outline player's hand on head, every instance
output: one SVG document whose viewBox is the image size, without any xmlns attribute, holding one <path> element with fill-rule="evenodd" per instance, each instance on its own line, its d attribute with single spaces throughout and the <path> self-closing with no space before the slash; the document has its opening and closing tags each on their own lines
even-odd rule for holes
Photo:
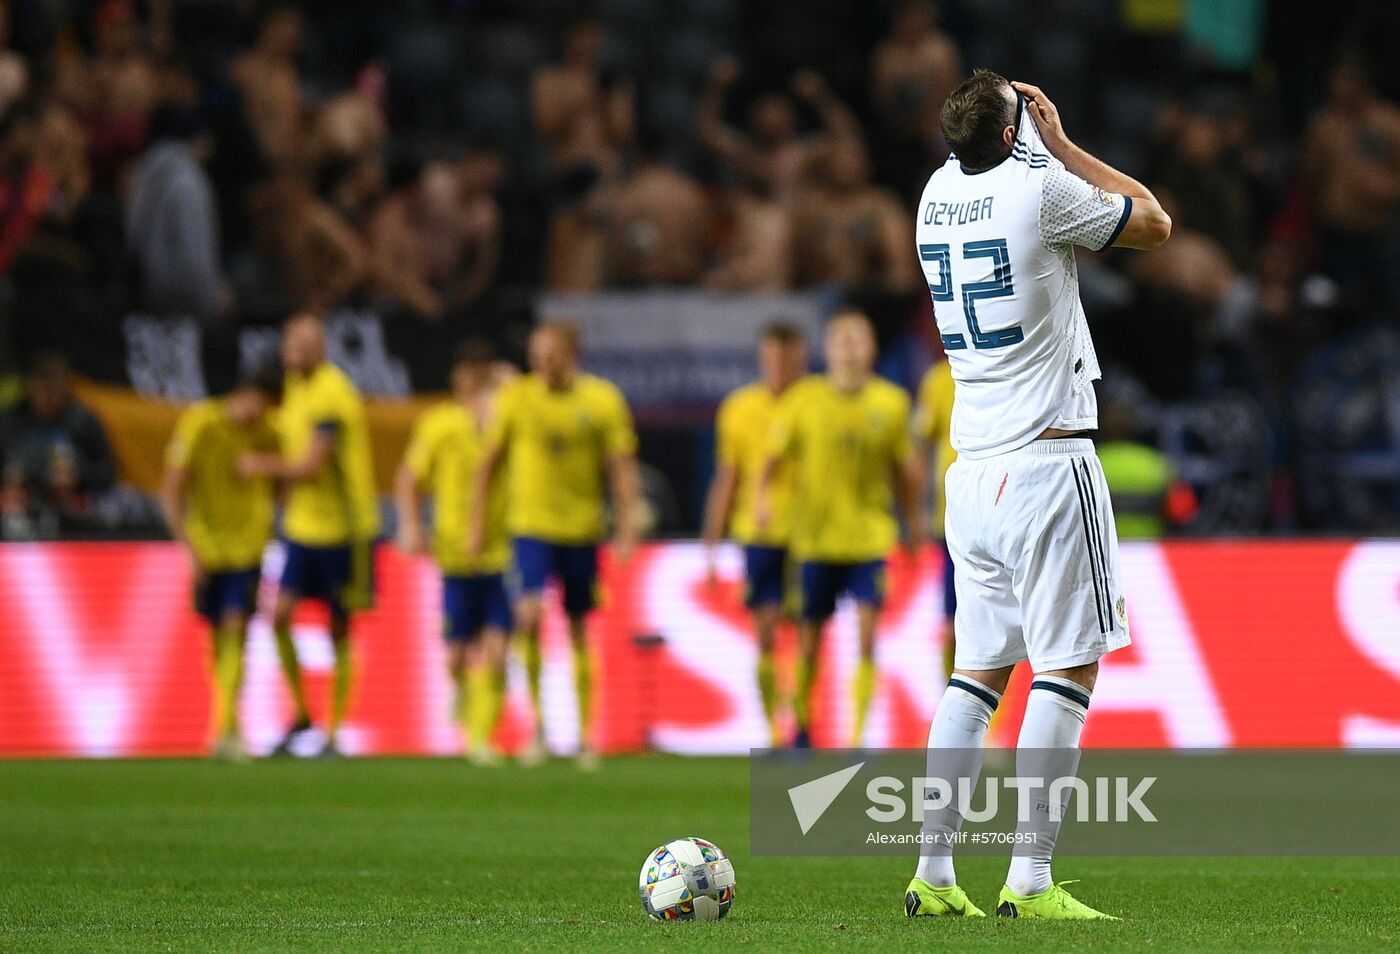
<svg viewBox="0 0 1400 954">
<path fill-rule="evenodd" d="M 1036 125 L 1042 139 L 1053 154 L 1059 147 L 1069 146 L 1069 139 L 1065 133 L 1057 107 L 1039 87 L 1013 80 L 1010 85 L 1027 100 L 1028 111 Z"/>
</svg>

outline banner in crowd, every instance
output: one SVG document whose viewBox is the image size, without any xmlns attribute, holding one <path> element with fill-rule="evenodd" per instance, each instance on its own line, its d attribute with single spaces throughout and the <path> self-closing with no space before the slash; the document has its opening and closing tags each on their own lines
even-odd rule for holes
<svg viewBox="0 0 1400 954">
<path fill-rule="evenodd" d="M 1105 658 L 1085 731 L 1085 745 L 1120 747 L 1400 747 L 1400 542 L 1183 542 L 1123 545 L 1123 563 L 1133 646 Z M 207 636 L 190 609 L 187 562 L 174 544 L 0 544 L 0 753 L 10 756 L 121 756 L 194 755 L 208 750 L 211 703 Z M 724 550 L 719 583 L 708 586 L 701 547 L 677 542 L 646 546 L 626 566 L 605 565 L 607 605 L 594 616 L 596 742 L 606 751 L 658 750 L 685 753 L 739 753 L 768 743 L 753 676 L 756 653 L 740 603 L 739 551 Z M 354 638 L 359 667 L 344 743 L 353 754 L 459 752 L 439 630 L 439 586 L 431 565 L 384 547 L 378 553 L 379 604 L 356 620 Z M 937 634 L 941 616 L 938 560 L 894 561 L 877 650 L 879 684 L 864 744 L 918 747 L 945 683 Z M 240 713 L 246 736 L 255 752 L 270 749 L 287 725 L 291 710 L 265 617 L 253 622 Z M 853 613 L 843 607 L 825 636 L 814 732 L 819 745 L 850 744 L 849 683 L 857 657 Z M 544 630 L 544 706 L 548 744 L 559 753 L 571 752 L 579 739 L 567 637 L 558 611 L 550 611 Z M 324 713 L 332 658 L 323 615 L 311 606 L 298 618 L 295 636 L 316 712 Z M 497 742 L 511 750 L 529 736 L 531 719 L 522 673 L 513 662 L 508 709 Z M 1008 693 L 1000 738 L 1013 741 L 1024 703 L 1023 672 Z M 274 546 L 264 569 L 274 579 L 281 556 Z M 791 661 L 791 634 L 785 636 L 781 658 Z"/>
<path fill-rule="evenodd" d="M 819 353 L 821 326 L 833 303 L 827 294 L 733 294 L 709 292 L 638 291 L 589 294 L 544 294 L 537 299 L 536 315 L 540 320 L 567 319 L 578 322 L 583 335 L 585 367 L 619 384 L 639 418 L 650 420 L 677 416 L 677 409 L 709 412 L 728 392 L 755 378 L 754 346 L 763 327 L 777 318 L 789 321 L 806 330 L 813 355 Z"/>
</svg>

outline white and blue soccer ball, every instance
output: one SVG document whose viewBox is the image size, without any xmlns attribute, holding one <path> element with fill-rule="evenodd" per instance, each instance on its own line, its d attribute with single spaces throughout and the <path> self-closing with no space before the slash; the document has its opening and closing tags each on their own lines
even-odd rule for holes
<svg viewBox="0 0 1400 954">
<path fill-rule="evenodd" d="M 639 890 L 641 903 L 650 918 L 665 921 L 687 920 L 714 921 L 725 917 L 734 903 L 735 875 L 732 863 L 716 845 L 701 838 L 688 837 L 671 841 L 649 853 L 640 871 Z"/>
</svg>

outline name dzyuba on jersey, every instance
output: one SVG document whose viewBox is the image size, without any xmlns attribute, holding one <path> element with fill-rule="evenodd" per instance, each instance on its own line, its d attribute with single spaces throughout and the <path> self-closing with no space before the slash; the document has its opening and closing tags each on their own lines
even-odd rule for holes
<svg viewBox="0 0 1400 954">
<path fill-rule="evenodd" d="M 952 203 L 931 201 L 927 203 L 923 218 L 924 224 L 946 226 L 974 223 L 991 217 L 994 196 L 986 196 L 976 200 Z"/>
</svg>

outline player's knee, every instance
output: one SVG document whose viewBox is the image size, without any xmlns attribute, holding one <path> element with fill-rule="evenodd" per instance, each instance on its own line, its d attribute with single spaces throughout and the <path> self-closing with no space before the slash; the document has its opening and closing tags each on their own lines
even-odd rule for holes
<svg viewBox="0 0 1400 954">
<path fill-rule="evenodd" d="M 1036 674 L 1063 678 L 1075 683 L 1090 691 L 1094 689 L 1099 668 L 1098 660 L 1085 665 L 1038 673 Z"/>
<path fill-rule="evenodd" d="M 538 629 L 541 612 L 541 602 L 537 596 L 525 596 L 520 599 L 515 608 L 516 625 L 519 631 L 527 635 L 534 635 Z"/>
<path fill-rule="evenodd" d="M 1008 666 L 1003 668 L 988 670 L 968 670 L 955 668 L 954 673 L 983 685 L 999 694 L 1004 694 L 1015 666 Z"/>
<path fill-rule="evenodd" d="M 465 647 L 459 644 L 454 644 L 449 647 L 447 662 L 448 673 L 454 682 L 460 681 L 465 669 Z"/>
<path fill-rule="evenodd" d="M 295 598 L 285 598 L 280 595 L 274 607 L 273 618 L 274 626 L 278 628 L 290 626 L 295 608 Z"/>
<path fill-rule="evenodd" d="M 232 608 L 225 611 L 219 618 L 219 627 L 222 634 L 236 634 L 241 635 L 247 625 L 247 617 L 242 610 Z"/>
<path fill-rule="evenodd" d="M 777 627 L 780 616 L 780 608 L 773 606 L 764 606 L 753 610 L 755 633 L 761 652 L 771 652 L 774 647 Z"/>
</svg>

